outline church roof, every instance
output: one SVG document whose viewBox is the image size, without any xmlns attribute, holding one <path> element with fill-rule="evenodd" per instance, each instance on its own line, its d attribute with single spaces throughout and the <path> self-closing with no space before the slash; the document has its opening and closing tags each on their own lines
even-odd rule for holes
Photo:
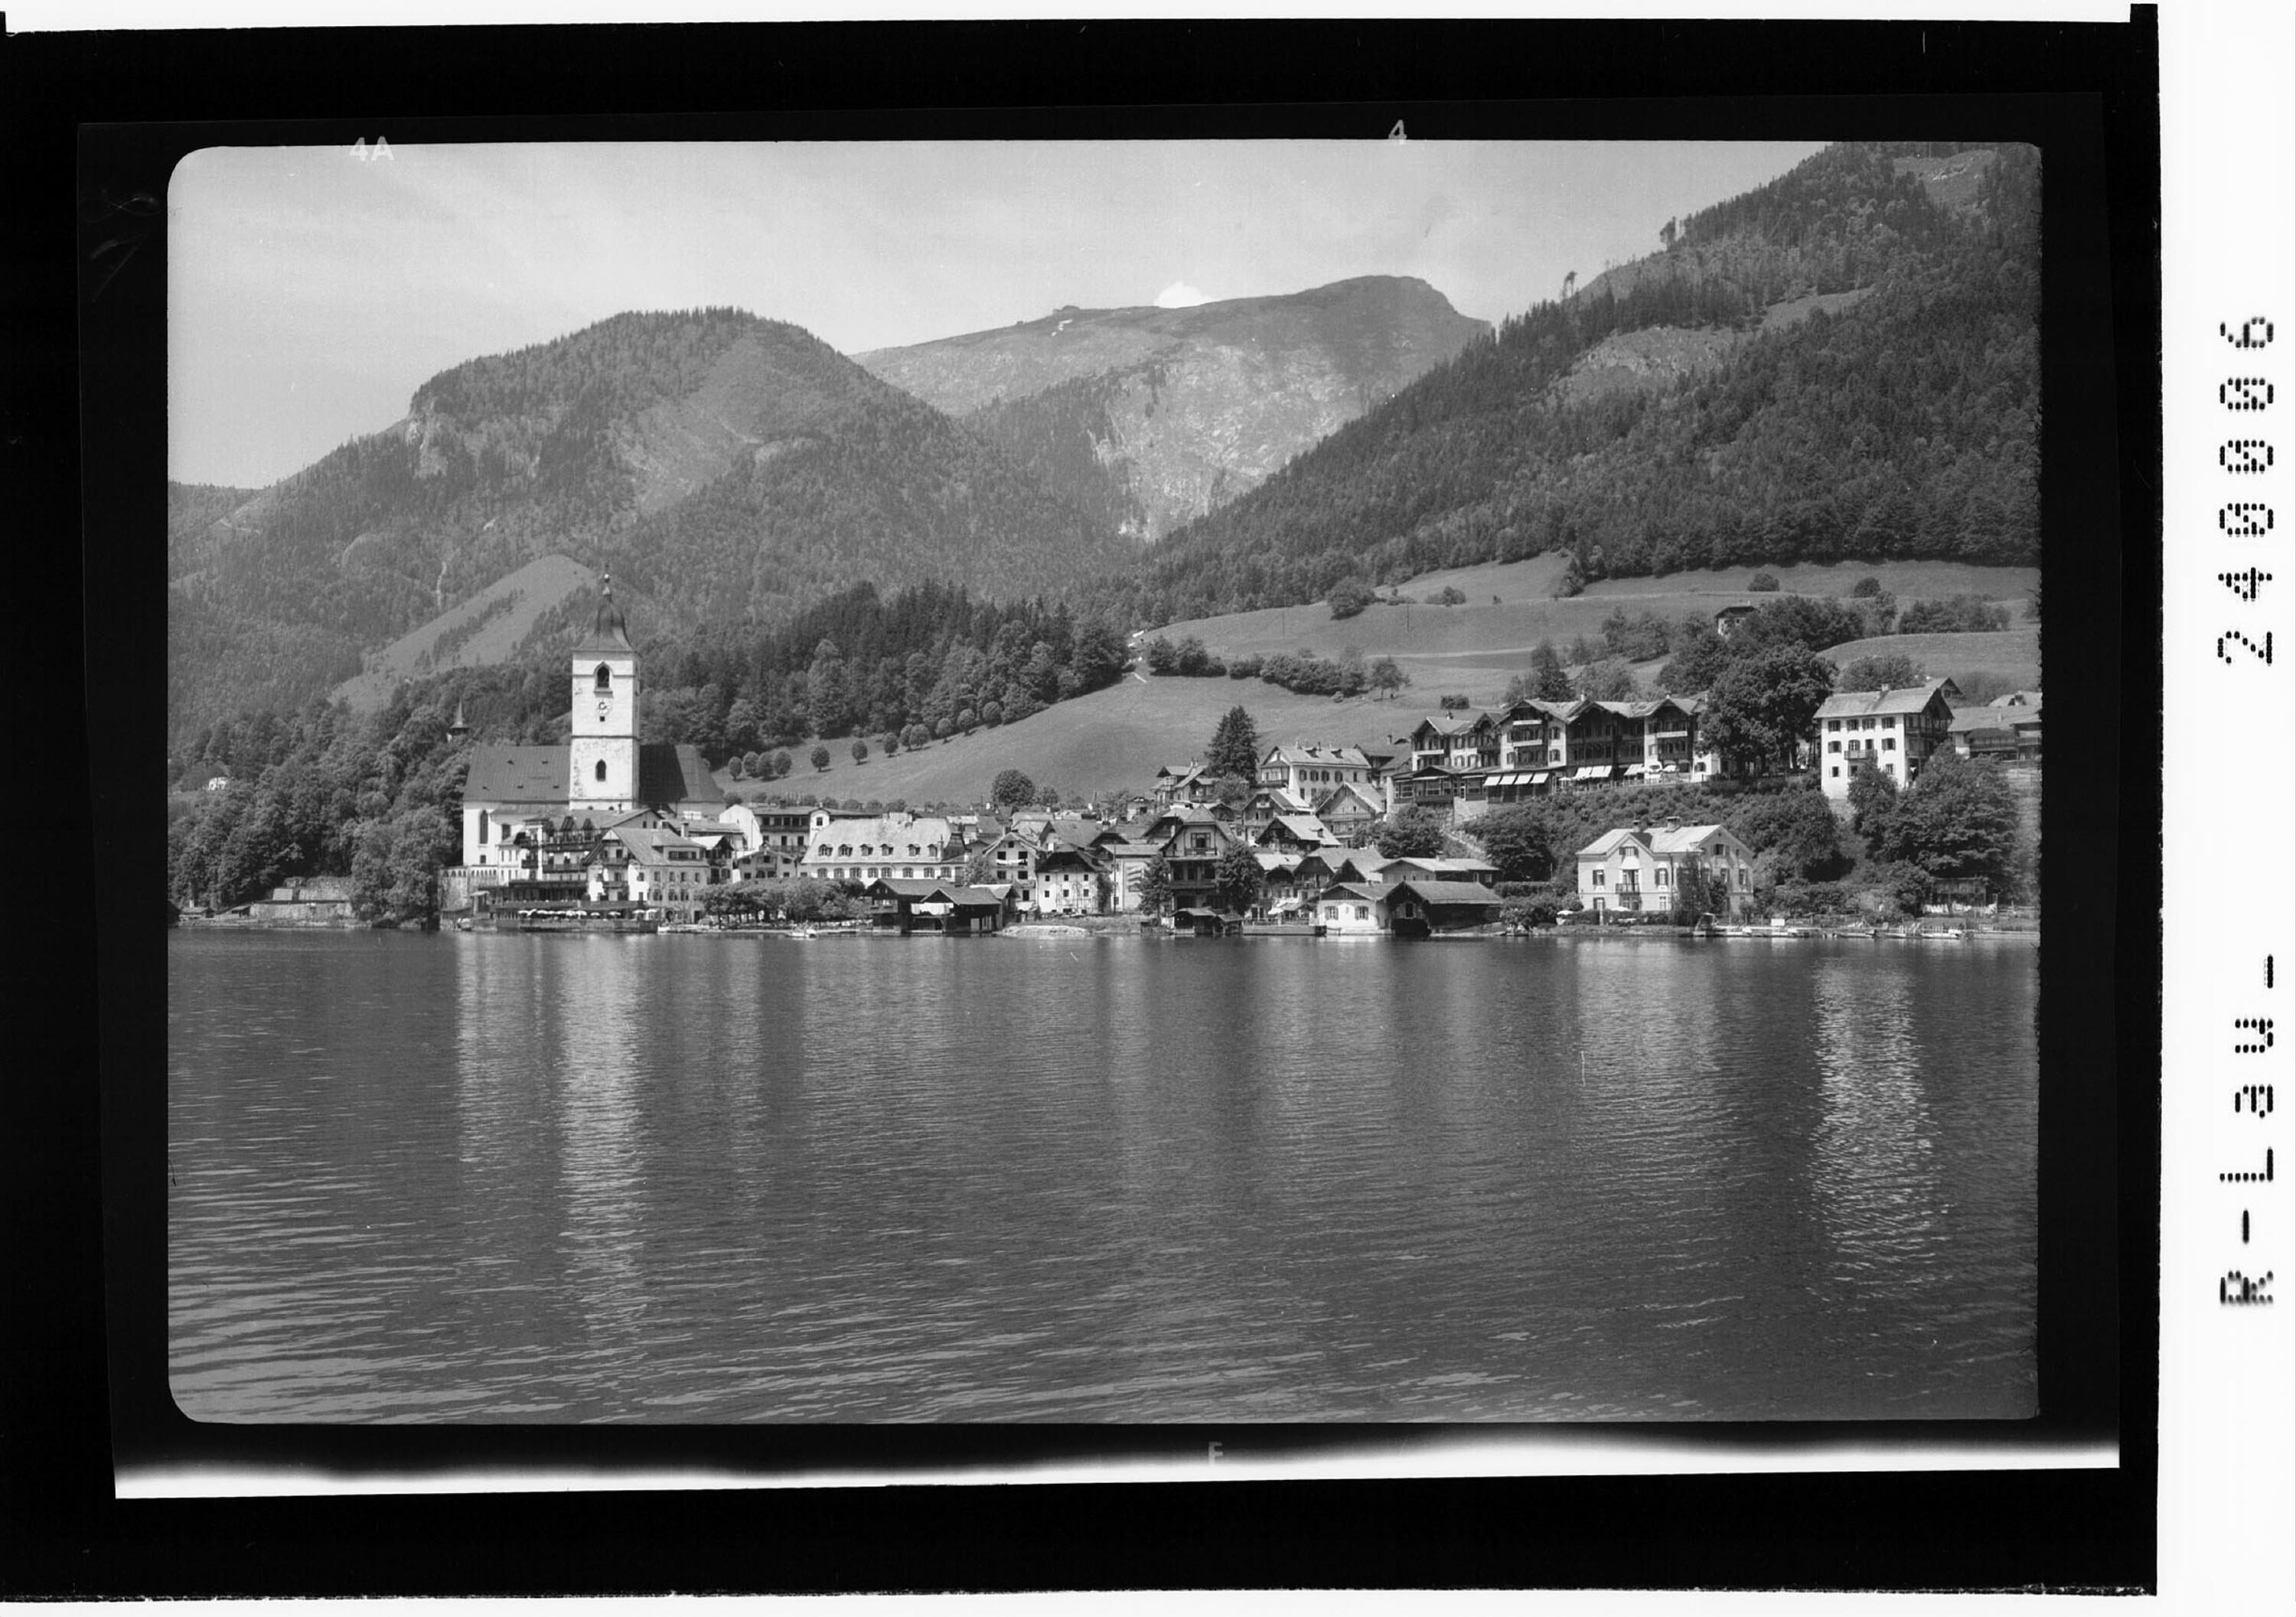
<svg viewBox="0 0 2296 1617">
<path fill-rule="evenodd" d="M 569 746 L 482 742 L 473 747 L 463 792 L 464 801 L 476 804 L 546 805 L 562 808 L 567 802 L 570 751 Z"/>
<path fill-rule="evenodd" d="M 628 638 L 625 616 L 612 597 L 610 574 L 601 574 L 600 598 L 590 635 L 576 649 L 574 655 L 578 657 L 613 653 L 635 654 L 636 648 Z"/>
<path fill-rule="evenodd" d="M 640 748 L 638 801 L 652 806 L 701 801 L 715 806 L 727 801 L 722 789 L 718 786 L 698 749 L 689 743 L 643 743 Z M 566 786 L 562 774 L 560 788 L 562 795 Z"/>
</svg>

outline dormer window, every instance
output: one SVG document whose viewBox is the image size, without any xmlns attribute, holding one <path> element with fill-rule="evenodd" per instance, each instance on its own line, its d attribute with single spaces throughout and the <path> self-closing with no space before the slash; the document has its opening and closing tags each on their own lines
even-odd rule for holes
<svg viewBox="0 0 2296 1617">
<path fill-rule="evenodd" d="M 594 689 L 600 694 L 609 693 L 611 689 L 611 671 L 608 666 L 603 663 L 596 667 L 594 677 Z"/>
</svg>

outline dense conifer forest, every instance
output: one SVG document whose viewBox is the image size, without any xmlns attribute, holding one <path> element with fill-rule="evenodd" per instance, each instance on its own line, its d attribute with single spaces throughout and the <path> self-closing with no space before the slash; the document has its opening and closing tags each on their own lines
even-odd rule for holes
<svg viewBox="0 0 2296 1617">
<path fill-rule="evenodd" d="M 1914 151 L 1837 145 L 1768 185 L 1690 218 L 1651 261 L 1606 275 L 1577 297 L 1539 304 L 1319 444 L 1259 488 L 1173 534 L 1149 555 L 1133 587 L 1135 613 L 1151 622 L 1319 600 L 1347 578 L 1390 583 L 1434 569 L 1569 551 L 1584 579 L 1772 562 L 1932 557 L 2023 564 L 2038 560 L 2038 155 L 2027 147 L 1971 154 L 1971 201 L 1943 206 L 1901 164 Z M 1726 329 L 1744 334 L 1722 361 L 1666 389 L 1575 399 L 1560 385 L 1574 364 L 1609 336 L 1655 327 Z M 1855 307 L 1828 315 L 1817 300 L 1866 291 Z"/>
</svg>

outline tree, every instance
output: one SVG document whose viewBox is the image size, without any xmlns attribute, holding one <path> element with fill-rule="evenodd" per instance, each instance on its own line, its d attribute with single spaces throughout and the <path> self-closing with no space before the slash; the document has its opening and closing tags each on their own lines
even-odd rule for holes
<svg viewBox="0 0 2296 1617">
<path fill-rule="evenodd" d="M 1842 874 L 1845 864 L 1840 847 L 1839 825 L 1822 792 L 1805 784 L 1778 792 L 1749 794 L 1734 799 L 1725 818 L 1726 826 L 1758 854 L 1769 869 L 1790 878 L 1830 879 Z"/>
<path fill-rule="evenodd" d="M 1377 599 L 1375 593 L 1369 584 L 1359 578 L 1351 577 L 1342 580 L 1332 589 L 1327 598 L 1332 617 L 1336 620 L 1350 619 L 1359 614 Z"/>
<path fill-rule="evenodd" d="M 810 761 L 816 771 L 825 771 L 829 767 L 831 760 L 831 755 L 828 748 L 824 744 L 816 744 L 810 754 Z"/>
<path fill-rule="evenodd" d="M 1583 592 L 1587 580 L 1586 571 L 1578 555 L 1574 553 L 1567 555 L 1564 569 L 1551 592 L 1554 599 L 1573 598 Z"/>
<path fill-rule="evenodd" d="M 1737 767 L 1759 767 L 1781 759 L 1790 766 L 1797 746 L 1810 737 L 1815 712 L 1833 690 L 1833 667 L 1815 653 L 1797 646 L 1780 644 L 1730 660 L 1708 691 L 1705 729 L 1726 759 Z"/>
<path fill-rule="evenodd" d="M 1257 776 L 1261 751 L 1256 725 L 1246 709 L 1236 704 L 1222 717 L 1205 751 L 1204 763 L 1209 775 L 1232 776 L 1249 782 Z"/>
<path fill-rule="evenodd" d="M 1775 576 L 1765 570 L 1755 573 L 1746 587 L 1749 593 L 1766 593 L 1775 592 L 1780 589 L 1780 584 Z"/>
<path fill-rule="evenodd" d="M 1039 790 L 1036 797 L 1037 806 L 1047 808 L 1058 808 L 1062 801 L 1062 795 L 1057 786 L 1048 784 Z"/>
<path fill-rule="evenodd" d="M 1410 684 L 1409 677 L 1392 656 L 1382 656 L 1372 661 L 1367 670 L 1368 687 L 1375 694 L 1386 699 L 1391 699 Z"/>
<path fill-rule="evenodd" d="M 1005 768 L 995 777 L 989 796 L 990 806 L 1001 813 L 1008 814 L 1013 810 L 1027 805 L 1036 798 L 1037 789 L 1030 777 L 1018 768 Z"/>
<path fill-rule="evenodd" d="M 1219 858 L 1213 870 L 1213 896 L 1218 908 L 1237 914 L 1248 914 L 1258 905 L 1265 885 L 1265 874 L 1253 853 L 1244 847 L 1233 847 Z"/>
<path fill-rule="evenodd" d="M 1708 915 L 1722 916 L 1729 914 L 1730 893 L 1726 872 L 1708 872 L 1702 861 L 1693 856 L 1677 864 L 1672 891 L 1672 920 L 1677 924 L 1691 924 Z"/>
<path fill-rule="evenodd" d="M 785 777 L 792 772 L 795 762 L 787 750 L 777 750 L 773 755 L 773 771 L 776 778 Z"/>
<path fill-rule="evenodd" d="M 1573 694 L 1570 677 L 1562 659 L 1550 641 L 1542 640 L 1533 651 L 1527 673 L 1529 683 L 1529 694 L 1534 699 L 1545 701 L 1568 701 Z"/>
<path fill-rule="evenodd" d="M 870 753 L 870 749 L 865 740 L 857 737 L 853 741 L 849 749 L 850 756 L 857 766 L 865 763 Z"/>
<path fill-rule="evenodd" d="M 1877 576 L 1868 575 L 1858 579 L 1849 593 L 1852 597 L 1861 599 L 1877 596 L 1882 593 L 1881 582 Z"/>
<path fill-rule="evenodd" d="M 962 881 L 965 885 L 978 886 L 995 880 L 996 874 L 994 842 L 980 844 L 970 850 L 962 874 Z"/>
<path fill-rule="evenodd" d="M 1879 838 L 1900 796 L 1895 777 L 1874 767 L 1869 759 L 1853 767 L 1846 794 L 1851 811 L 1851 828 L 1872 839 Z"/>
<path fill-rule="evenodd" d="M 1631 701 L 1638 695 L 1638 688 L 1631 668 L 1618 657 L 1604 657 L 1590 663 L 1582 669 L 1575 683 L 1578 694 L 1589 700 L 1604 701 Z"/>
<path fill-rule="evenodd" d="M 1841 691 L 1875 691 L 1919 685 L 1925 681 L 1922 665 L 1903 653 L 1860 656 L 1842 665 L 1835 686 Z"/>
<path fill-rule="evenodd" d="M 1464 593 L 1455 586 L 1447 586 L 1431 597 L 1432 603 L 1444 606 L 1464 604 L 1466 599 Z"/>
<path fill-rule="evenodd" d="M 1142 913 L 1152 915 L 1160 915 L 1172 897 L 1168 861 L 1160 853 L 1146 860 L 1134 886 L 1136 907 Z"/>
<path fill-rule="evenodd" d="M 1389 858 L 1426 858 L 1441 856 L 1446 844 L 1446 821 L 1430 810 L 1414 804 L 1398 810 L 1382 825 L 1374 836 L 1374 844 L 1381 854 Z"/>
<path fill-rule="evenodd" d="M 1520 803 L 1493 810 L 1473 824 L 1476 839 L 1482 846 L 1485 857 L 1498 868 L 1499 881 L 1509 882 L 1543 882 L 1553 875 L 1555 865 L 1549 827 L 1539 807 Z"/>
<path fill-rule="evenodd" d="M 897 755 L 903 746 L 901 733 L 898 730 L 888 730 L 881 739 L 881 749 L 888 758 Z"/>
<path fill-rule="evenodd" d="M 1906 861 L 1933 878 L 1985 876 L 1999 882 L 2010 874 L 2020 827 L 2013 794 L 1996 766 L 1963 759 L 1948 750 L 1930 757 L 1911 788 L 1903 792 L 1875 840 L 1875 851 L 1884 859 Z"/>
</svg>

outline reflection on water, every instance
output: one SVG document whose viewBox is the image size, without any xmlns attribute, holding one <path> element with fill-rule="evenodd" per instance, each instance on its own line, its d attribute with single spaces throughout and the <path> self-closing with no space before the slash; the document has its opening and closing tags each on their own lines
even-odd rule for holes
<svg viewBox="0 0 2296 1617">
<path fill-rule="evenodd" d="M 1588 1419 L 2030 1414 L 2034 1228 L 2033 981 L 2025 957 L 1837 944 L 1187 942 L 453 936 L 180 937 L 170 941 L 171 1379 L 186 1410 L 213 1419 Z"/>
</svg>

